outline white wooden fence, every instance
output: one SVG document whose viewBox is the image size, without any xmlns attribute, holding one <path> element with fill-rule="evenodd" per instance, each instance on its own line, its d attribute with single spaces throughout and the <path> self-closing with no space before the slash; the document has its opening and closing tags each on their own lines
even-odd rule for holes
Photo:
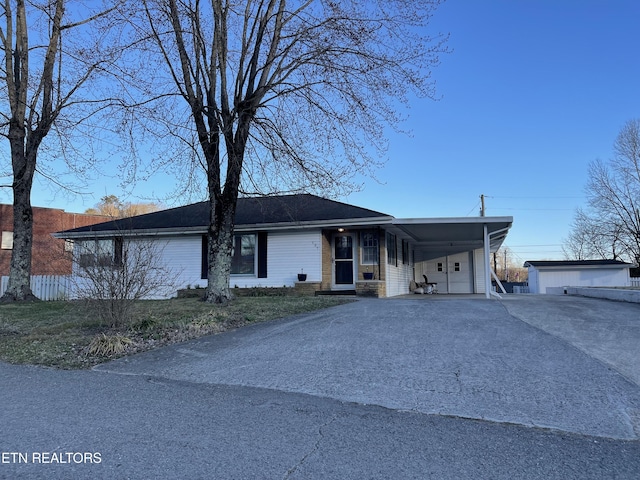
<svg viewBox="0 0 640 480">
<path fill-rule="evenodd" d="M 31 289 L 35 296 L 40 299 L 45 301 L 64 300 L 68 299 L 70 288 L 70 276 L 39 275 L 35 276 L 31 276 Z M 0 297 L 6 290 L 9 278 L 7 275 L 0 277 Z"/>
<path fill-rule="evenodd" d="M 640 277 L 632 277 L 630 278 L 631 282 L 631 286 L 634 287 L 640 287 Z"/>
</svg>

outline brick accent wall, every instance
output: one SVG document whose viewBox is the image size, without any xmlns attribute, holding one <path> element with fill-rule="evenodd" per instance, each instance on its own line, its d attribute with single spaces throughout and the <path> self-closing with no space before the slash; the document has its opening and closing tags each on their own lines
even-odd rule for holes
<svg viewBox="0 0 640 480">
<path fill-rule="evenodd" d="M 370 281 L 360 281 L 356 282 L 356 294 L 359 296 L 366 296 L 375 297 L 379 298 L 386 297 L 386 282 L 375 280 Z"/>
<path fill-rule="evenodd" d="M 325 229 L 322 233 L 322 279 L 321 290 L 331 290 L 333 270 L 332 256 L 332 247 L 331 243 L 332 239 L 332 232 Z"/>
<path fill-rule="evenodd" d="M 110 218 L 104 216 L 72 213 L 68 213 L 63 210 L 38 207 L 33 207 L 33 228 L 32 275 L 70 275 L 72 270 L 71 252 L 65 252 L 65 240 L 52 237 L 52 233 L 98 223 L 110 220 Z M 0 208 L 0 232 L 13 232 L 13 206 L 2 204 Z M 7 250 L 0 249 L 0 276 L 9 275 L 12 250 Z"/>
<path fill-rule="evenodd" d="M 294 289 L 297 294 L 303 296 L 314 296 L 316 292 L 322 290 L 321 286 L 321 282 L 295 282 L 295 286 Z"/>
</svg>

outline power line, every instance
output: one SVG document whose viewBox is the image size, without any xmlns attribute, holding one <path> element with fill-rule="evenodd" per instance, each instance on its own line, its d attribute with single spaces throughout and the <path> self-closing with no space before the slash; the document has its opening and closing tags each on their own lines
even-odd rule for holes
<svg viewBox="0 0 640 480">
<path fill-rule="evenodd" d="M 465 216 L 466 217 L 468 217 L 473 211 L 477 209 L 477 208 L 480 203 L 480 201 L 478 201 L 474 206 Z"/>
<path fill-rule="evenodd" d="M 496 210 L 517 211 L 573 211 L 576 209 L 572 208 L 564 208 L 560 209 L 552 208 L 509 208 L 497 207 L 493 209 Z"/>
<path fill-rule="evenodd" d="M 518 244 L 514 245 L 506 245 L 504 246 L 509 246 L 509 248 L 514 247 L 546 247 L 559 246 L 563 246 L 563 244 L 523 244 L 519 245 Z"/>
<path fill-rule="evenodd" d="M 509 199 L 583 199 L 587 196 L 485 196 L 485 198 Z"/>
</svg>

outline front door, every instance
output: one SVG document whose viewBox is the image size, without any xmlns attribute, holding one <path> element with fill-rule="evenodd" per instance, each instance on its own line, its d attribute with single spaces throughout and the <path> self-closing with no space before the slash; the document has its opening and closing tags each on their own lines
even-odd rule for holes
<svg viewBox="0 0 640 480">
<path fill-rule="evenodd" d="M 339 234 L 334 237 L 334 249 L 333 253 L 334 265 L 333 285 L 335 289 L 352 289 L 355 287 L 354 276 L 354 236 L 349 234 Z"/>
</svg>

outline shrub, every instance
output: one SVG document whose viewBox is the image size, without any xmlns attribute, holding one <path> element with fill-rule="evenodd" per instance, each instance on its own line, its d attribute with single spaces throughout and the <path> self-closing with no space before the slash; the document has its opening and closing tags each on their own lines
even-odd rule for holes
<svg viewBox="0 0 640 480">
<path fill-rule="evenodd" d="M 74 295 L 79 299 L 84 300 L 90 312 L 100 318 L 102 322 L 114 328 L 125 325 L 129 321 L 136 301 L 147 298 L 168 296 L 169 292 L 175 291 L 175 281 L 177 274 L 163 264 L 162 246 L 154 239 L 126 240 L 120 239 L 113 240 L 112 244 L 115 248 L 113 254 L 105 254 L 103 250 L 98 257 L 99 261 L 89 261 L 87 252 L 92 250 L 87 247 L 95 244 L 95 240 L 79 242 L 78 251 L 74 252 L 76 269 L 75 276 Z M 82 246 L 85 242 L 89 246 Z"/>
</svg>

